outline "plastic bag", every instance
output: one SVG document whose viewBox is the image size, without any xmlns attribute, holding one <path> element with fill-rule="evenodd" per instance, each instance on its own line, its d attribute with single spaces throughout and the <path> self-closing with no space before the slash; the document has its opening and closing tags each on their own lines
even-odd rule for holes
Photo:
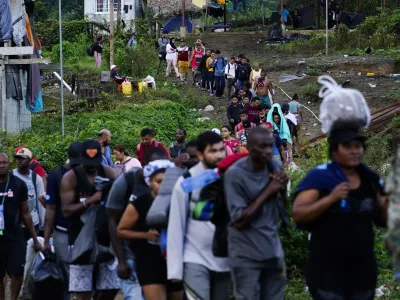
<svg viewBox="0 0 400 300">
<path fill-rule="evenodd" d="M 83 217 L 84 226 L 82 228 L 73 246 L 71 256 L 71 264 L 78 265 L 86 265 L 95 263 L 98 250 L 98 246 L 96 238 L 96 232 L 95 228 L 97 211 L 96 206 L 92 205 L 85 213 L 82 217 Z"/>
<path fill-rule="evenodd" d="M 330 76 L 323 75 L 318 78 L 318 81 L 322 86 L 319 92 L 319 97 L 323 99 L 320 108 L 320 117 L 323 133 L 330 133 L 333 129 L 346 128 L 350 124 L 359 128 L 360 129 L 367 129 L 371 120 L 371 114 L 363 94 L 357 90 L 345 88 L 337 84 L 337 82 Z"/>
<path fill-rule="evenodd" d="M 30 274 L 31 279 L 30 282 L 32 293 L 32 300 L 53 299 L 63 299 L 64 291 L 64 280 L 61 269 L 56 261 L 55 255 L 49 252 L 44 256 L 42 252 L 38 252 L 35 258 L 32 266 L 32 270 Z"/>
</svg>

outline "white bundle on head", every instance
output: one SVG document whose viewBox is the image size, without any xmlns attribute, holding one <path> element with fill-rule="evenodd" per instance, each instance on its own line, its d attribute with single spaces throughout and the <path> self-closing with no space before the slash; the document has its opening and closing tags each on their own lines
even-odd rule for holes
<svg viewBox="0 0 400 300">
<path fill-rule="evenodd" d="M 365 129 L 369 126 L 371 119 L 370 111 L 363 95 L 359 90 L 344 88 L 335 81 L 332 77 L 325 75 L 318 77 L 318 81 L 322 86 L 319 92 L 319 97 L 323 99 L 320 108 L 320 117 L 323 133 L 329 133 L 335 127 L 340 126 L 348 126 L 345 124 L 351 124 L 361 129 Z"/>
</svg>

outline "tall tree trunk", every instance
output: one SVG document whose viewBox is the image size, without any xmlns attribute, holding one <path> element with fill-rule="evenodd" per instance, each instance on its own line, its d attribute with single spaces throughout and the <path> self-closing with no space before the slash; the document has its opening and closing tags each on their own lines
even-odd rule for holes
<svg viewBox="0 0 400 300">
<path fill-rule="evenodd" d="M 110 66 L 114 64 L 114 0 L 110 0 L 110 6 L 109 4 L 110 10 L 110 37 L 109 35 L 110 41 Z"/>
<path fill-rule="evenodd" d="M 120 34 L 121 20 L 121 0 L 118 0 L 117 5 L 117 36 L 121 35 Z"/>
</svg>

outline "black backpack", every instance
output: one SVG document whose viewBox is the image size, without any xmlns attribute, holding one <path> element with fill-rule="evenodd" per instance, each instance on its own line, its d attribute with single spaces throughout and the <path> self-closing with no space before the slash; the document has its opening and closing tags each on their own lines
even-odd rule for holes
<svg viewBox="0 0 400 300">
<path fill-rule="evenodd" d="M 143 178 L 143 170 L 140 168 L 134 168 L 128 172 L 123 175 L 124 178 L 126 182 L 127 187 L 125 195 L 125 206 L 127 206 L 129 202 L 133 202 L 134 201 L 140 196 L 148 192 L 150 189 L 146 183 Z"/>
<path fill-rule="evenodd" d="M 87 48 L 87 52 L 88 56 L 92 56 L 93 58 L 94 54 L 94 44 L 91 45 L 91 46 Z"/>
</svg>

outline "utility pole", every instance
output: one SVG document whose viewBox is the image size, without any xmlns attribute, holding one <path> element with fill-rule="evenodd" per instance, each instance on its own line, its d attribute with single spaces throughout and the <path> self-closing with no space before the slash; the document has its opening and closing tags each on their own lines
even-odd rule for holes
<svg viewBox="0 0 400 300">
<path fill-rule="evenodd" d="M 186 7 L 185 2 L 187 0 L 182 0 L 182 24 L 180 30 L 180 34 L 181 38 L 185 38 L 186 37 L 187 31 L 185 23 L 185 5 Z"/>
<path fill-rule="evenodd" d="M 110 0 L 109 2 L 110 16 L 110 37 L 109 35 L 110 43 L 110 66 L 114 64 L 114 0 Z"/>
<path fill-rule="evenodd" d="M 326 55 L 328 55 L 329 46 L 328 45 L 329 37 L 328 24 L 329 26 L 328 21 L 328 0 L 326 0 L 326 12 L 325 10 L 326 16 Z"/>
<path fill-rule="evenodd" d="M 227 20 L 227 13 L 226 2 L 225 0 L 224 7 L 224 32 L 226 32 Z"/>
</svg>

